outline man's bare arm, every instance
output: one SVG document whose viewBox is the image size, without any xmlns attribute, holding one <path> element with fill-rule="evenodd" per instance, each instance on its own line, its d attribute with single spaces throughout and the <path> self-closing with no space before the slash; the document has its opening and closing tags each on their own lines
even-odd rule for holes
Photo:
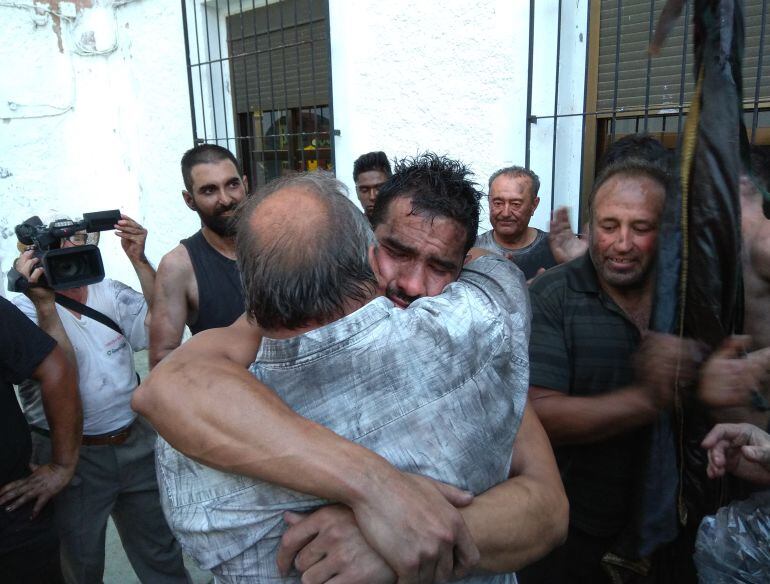
<svg viewBox="0 0 770 584">
<path fill-rule="evenodd" d="M 566 538 L 569 517 L 568 502 L 549 440 L 532 406 L 528 402 L 521 425 L 515 440 L 510 479 L 475 498 L 472 504 L 460 510 L 481 553 L 479 568 L 492 572 L 508 572 L 517 570 L 542 557 Z"/>
<path fill-rule="evenodd" d="M 116 225 L 115 233 L 121 240 L 121 246 L 132 265 L 139 281 L 142 293 L 149 308 L 152 309 L 156 272 L 145 255 L 145 245 L 148 231 L 137 222 L 126 215 L 121 214 L 121 218 Z"/>
<path fill-rule="evenodd" d="M 634 356 L 636 373 L 634 382 L 630 385 L 604 394 L 587 396 L 574 396 L 548 388 L 531 386 L 529 395 L 537 415 L 553 445 L 591 443 L 601 441 L 651 423 L 657 419 L 659 412 L 669 407 L 673 399 L 673 392 L 677 379 L 691 379 L 694 373 L 694 362 L 690 353 L 693 345 L 672 335 L 649 333 Z"/>
<path fill-rule="evenodd" d="M 769 417 L 768 412 L 757 410 L 752 405 L 752 399 L 767 399 L 768 395 L 767 389 L 770 384 L 770 347 L 757 350 L 747 354 L 746 350 L 752 344 L 749 336 L 733 336 L 725 339 L 722 344 L 708 359 L 702 369 L 697 390 L 698 399 L 708 407 L 712 418 L 716 422 L 726 422 L 735 423 L 746 422 L 762 428 L 767 427 Z"/>
<path fill-rule="evenodd" d="M 25 478 L 5 485 L 0 490 L 0 505 L 8 505 L 14 509 L 35 498 L 32 515 L 36 516 L 46 503 L 71 481 L 77 461 L 82 431 L 82 412 L 77 379 L 77 363 L 74 351 L 56 309 L 53 291 L 48 288 L 32 286 L 25 292 L 35 307 L 38 326 L 57 341 L 58 345 L 38 366 L 31 377 L 40 383 L 42 402 L 51 433 L 52 458 L 50 463 L 34 468 L 32 474 Z M 24 252 L 16 262 L 16 269 L 34 285 L 38 282 L 43 273 L 42 268 L 36 267 L 40 261 L 30 252 Z"/>
<path fill-rule="evenodd" d="M 426 582 L 454 567 L 453 554 L 457 559 L 457 565 L 468 568 L 476 564 L 478 554 L 460 514 L 431 483 L 399 472 L 379 456 L 296 414 L 281 401 L 273 391 L 256 380 L 246 368 L 256 354 L 260 339 L 259 332 L 243 317 L 229 327 L 200 332 L 159 363 L 134 394 L 132 407 L 148 419 L 172 446 L 203 464 L 344 503 L 352 509 L 367 539 L 389 561 L 404 582 Z"/>
<path fill-rule="evenodd" d="M 534 408 L 553 445 L 590 443 L 601 441 L 651 423 L 655 420 L 659 411 L 643 387 L 630 386 L 605 394 L 590 397 L 572 396 L 553 390 L 535 386 L 530 386 L 530 394 Z"/>
<path fill-rule="evenodd" d="M 502 573 L 515 571 L 540 558 L 565 539 L 568 526 L 568 503 L 550 443 L 532 408 L 528 403 L 515 443 L 510 479 L 486 491 L 461 511 L 481 554 L 478 568 L 485 571 Z M 369 547 L 359 533 L 352 513 L 342 505 L 326 507 L 307 516 L 291 513 L 285 515 L 290 528 L 284 535 L 278 557 L 279 565 L 285 574 L 292 564 L 300 571 L 306 584 L 320 584 L 332 576 L 341 583 L 395 582 L 395 577 L 385 561 Z"/>
<path fill-rule="evenodd" d="M 191 289 L 195 285 L 192 265 L 184 245 L 180 245 L 164 256 L 159 265 L 154 284 L 152 314 L 150 321 L 150 347 L 149 354 L 150 366 L 153 367 L 168 354 L 180 345 L 185 326 L 190 316 L 193 293 Z"/>
<path fill-rule="evenodd" d="M 36 516 L 48 501 L 66 486 L 71 480 L 77 463 L 82 430 L 82 410 L 77 384 L 76 370 L 64 353 L 58 346 L 40 363 L 31 377 L 40 383 L 43 405 L 51 434 L 52 459 L 49 463 L 33 468 L 32 474 L 25 478 L 5 485 L 0 490 L 0 504 L 14 510 L 31 500 L 35 500 L 31 517 Z"/>
</svg>

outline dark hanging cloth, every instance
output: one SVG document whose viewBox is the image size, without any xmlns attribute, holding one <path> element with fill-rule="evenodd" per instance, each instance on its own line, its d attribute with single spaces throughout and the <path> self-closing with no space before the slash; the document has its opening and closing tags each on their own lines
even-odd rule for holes
<svg viewBox="0 0 770 584">
<path fill-rule="evenodd" d="M 736 0 L 694 0 L 695 75 L 698 82 L 680 147 L 679 167 L 674 174 L 677 179 L 667 199 L 660 231 L 655 304 L 651 329 L 695 339 L 712 351 L 729 335 L 742 329 L 743 301 L 740 249 L 741 242 L 740 223 L 739 178 L 749 148 L 742 119 L 741 61 L 743 50 L 743 19 L 741 3 Z M 699 444 L 711 426 L 708 416 L 690 396 L 693 388 L 680 388 L 673 413 L 664 413 L 650 431 L 650 449 L 635 501 L 637 508 L 634 521 L 618 545 L 619 556 L 641 559 L 677 539 L 678 551 L 690 565 L 691 549 L 698 523 L 705 514 L 712 513 L 731 498 L 731 486 L 725 481 L 710 481 L 705 474 L 707 459 Z M 691 581 L 695 570 L 688 564 L 680 577 L 672 568 L 670 581 Z M 682 0 L 668 2 L 681 8 Z"/>
</svg>

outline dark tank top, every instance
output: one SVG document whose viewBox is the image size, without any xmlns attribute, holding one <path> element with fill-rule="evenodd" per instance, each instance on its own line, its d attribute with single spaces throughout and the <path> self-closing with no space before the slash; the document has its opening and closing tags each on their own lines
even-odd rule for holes
<svg viewBox="0 0 770 584">
<path fill-rule="evenodd" d="M 236 262 L 222 255 L 207 242 L 201 231 L 180 242 L 187 250 L 190 257 L 198 287 L 198 316 L 196 322 L 189 328 L 194 335 L 206 329 L 229 326 L 245 311 L 245 301 L 239 273 Z"/>
</svg>

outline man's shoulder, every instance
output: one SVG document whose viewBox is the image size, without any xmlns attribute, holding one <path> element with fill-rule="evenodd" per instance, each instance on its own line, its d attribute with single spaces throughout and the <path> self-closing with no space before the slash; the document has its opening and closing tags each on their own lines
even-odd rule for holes
<svg viewBox="0 0 770 584">
<path fill-rule="evenodd" d="M 499 247 L 494 240 L 493 235 L 493 230 L 491 229 L 487 231 L 478 235 L 473 246 L 480 247 L 494 251 L 498 249 Z"/>
<path fill-rule="evenodd" d="M 157 277 L 169 277 L 180 276 L 186 274 L 192 274 L 193 267 L 189 253 L 184 244 L 180 243 L 174 248 L 163 256 L 158 267 Z"/>
<path fill-rule="evenodd" d="M 522 294 L 526 296 L 526 283 L 523 274 L 516 264 L 497 254 L 489 254 L 478 258 L 465 265 L 455 286 L 465 284 L 478 289 L 491 299 L 504 302 L 517 301 Z"/>
</svg>

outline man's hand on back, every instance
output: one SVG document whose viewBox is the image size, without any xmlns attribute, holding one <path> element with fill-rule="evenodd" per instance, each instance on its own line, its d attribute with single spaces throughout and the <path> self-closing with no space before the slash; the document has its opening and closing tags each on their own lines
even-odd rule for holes
<svg viewBox="0 0 770 584">
<path fill-rule="evenodd" d="M 391 584 L 396 582 L 396 575 L 381 556 L 370 547 L 361 533 L 351 510 L 343 505 L 329 505 L 307 515 L 288 512 L 283 516 L 290 528 L 284 533 L 277 559 L 281 573 L 288 576 L 293 565 L 301 575 L 304 584 L 321 584 L 333 577 L 340 584 Z"/>
<path fill-rule="evenodd" d="M 479 561 L 479 552 L 461 515 L 455 507 L 471 504 L 472 496 L 460 490 L 417 475 L 403 474 L 395 470 L 390 479 L 377 482 L 374 488 L 366 493 L 362 501 L 351 504 L 357 522 L 367 541 L 386 561 L 397 574 L 399 583 L 426 583 L 447 581 L 454 577 L 462 576 L 471 570 Z"/>
<path fill-rule="evenodd" d="M 360 515 L 341 505 L 325 507 L 307 516 L 287 513 L 286 520 L 292 526 L 284 535 L 278 558 L 279 566 L 284 573 L 289 572 L 292 562 L 303 575 L 303 582 L 315 583 L 325 582 L 332 574 L 342 584 L 378 582 L 417 582 L 444 582 L 467 574 L 478 561 L 479 554 L 459 514 L 451 505 L 464 506 L 471 502 L 472 496 L 455 488 L 420 476 L 403 474 L 406 489 L 417 489 L 408 500 L 405 492 L 402 503 L 380 499 L 391 511 L 385 521 L 370 520 L 369 535 Z M 419 499 L 435 497 L 440 492 L 438 504 L 426 501 L 422 507 L 414 508 Z M 371 548 L 367 540 L 381 552 Z M 453 561 L 455 547 L 457 564 Z M 400 492 L 402 487 L 397 487 L 394 492 Z M 395 511 L 402 511 L 401 518 Z M 397 532 L 391 529 L 401 527 Z"/>
</svg>

